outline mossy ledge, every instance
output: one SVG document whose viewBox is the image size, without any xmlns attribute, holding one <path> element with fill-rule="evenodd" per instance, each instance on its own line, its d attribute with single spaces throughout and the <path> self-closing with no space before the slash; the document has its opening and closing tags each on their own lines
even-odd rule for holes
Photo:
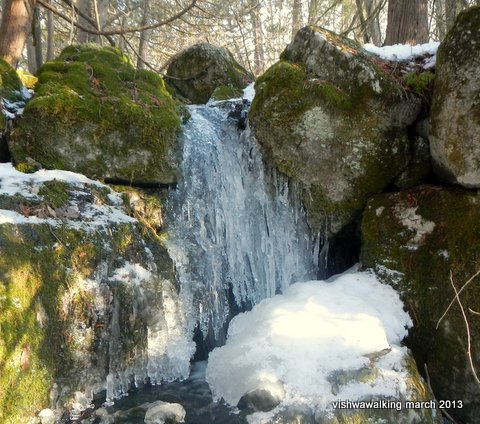
<svg viewBox="0 0 480 424">
<path fill-rule="evenodd" d="M 28 104 L 22 118 L 18 120 L 9 144 L 13 159 L 16 164 L 27 162 L 27 158 L 32 158 L 46 168 L 72 170 L 96 179 L 117 178 L 129 181 L 150 182 L 169 184 L 176 181 L 178 172 L 178 153 L 177 138 L 180 128 L 180 121 L 177 105 L 168 92 L 161 77 L 151 71 L 136 70 L 124 54 L 115 48 L 92 45 L 68 46 L 55 61 L 48 62 L 39 69 L 35 96 Z"/>
</svg>

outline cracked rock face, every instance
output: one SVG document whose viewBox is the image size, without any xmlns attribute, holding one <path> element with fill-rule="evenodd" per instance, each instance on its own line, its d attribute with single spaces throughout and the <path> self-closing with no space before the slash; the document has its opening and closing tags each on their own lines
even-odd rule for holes
<svg viewBox="0 0 480 424">
<path fill-rule="evenodd" d="M 479 72 L 480 64 L 480 7 L 472 7 L 459 15 L 453 27 L 438 50 L 436 76 L 431 114 L 430 141 L 430 147 L 435 171 L 440 178 L 446 182 L 459 185 L 468 188 L 480 188 L 480 76 Z"/>
<path fill-rule="evenodd" d="M 300 182 L 303 188 L 303 199 L 307 207 L 310 223 L 314 229 L 328 236 L 335 235 L 360 213 L 368 197 L 383 190 L 391 181 L 405 169 L 409 160 L 409 141 L 406 127 L 413 123 L 421 107 L 421 101 L 402 90 L 399 85 L 363 52 L 358 44 L 321 28 L 310 26 L 300 30 L 281 56 L 281 60 L 256 81 L 256 93 L 250 113 L 250 121 L 253 132 L 262 146 L 266 158 L 282 172 Z"/>
</svg>

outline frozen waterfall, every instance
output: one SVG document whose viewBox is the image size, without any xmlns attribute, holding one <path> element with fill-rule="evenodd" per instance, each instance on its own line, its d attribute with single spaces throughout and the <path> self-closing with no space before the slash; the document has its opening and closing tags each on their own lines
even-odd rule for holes
<svg viewBox="0 0 480 424">
<path fill-rule="evenodd" d="M 208 333 L 221 342 L 222 330 L 230 317 L 231 308 L 240 309 L 246 305 L 251 305 L 282 291 L 293 282 L 309 280 L 316 277 L 319 242 L 309 232 L 296 185 L 263 164 L 258 144 L 247 130 L 239 132 L 237 122 L 228 115 L 242 107 L 242 100 L 234 102 L 219 102 L 215 104 L 189 107 L 191 118 L 184 127 L 183 144 L 182 181 L 170 197 L 167 229 L 169 236 L 167 247 L 174 261 L 181 284 L 181 299 L 187 316 L 188 330 L 192 333 L 198 324 L 205 338 Z"/>
</svg>

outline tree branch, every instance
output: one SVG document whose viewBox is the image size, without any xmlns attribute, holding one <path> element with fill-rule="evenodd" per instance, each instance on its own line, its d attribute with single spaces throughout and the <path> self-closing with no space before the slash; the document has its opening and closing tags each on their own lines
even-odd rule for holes
<svg viewBox="0 0 480 424">
<path fill-rule="evenodd" d="M 37 2 L 47 9 L 51 11 L 60 17 L 67 20 L 72 23 L 80 29 L 88 33 L 96 35 L 105 36 L 120 35 L 137 32 L 157 28 L 161 26 L 164 26 L 176 20 L 185 14 L 193 8 L 197 2 L 197 0 L 192 0 L 190 4 L 185 7 L 180 11 L 174 15 L 164 20 L 152 24 L 136 27 L 126 28 L 115 30 L 99 30 L 91 28 L 87 28 L 77 23 L 79 22 L 74 22 L 68 17 L 52 6 L 47 3 L 46 0 L 37 0 Z"/>
</svg>

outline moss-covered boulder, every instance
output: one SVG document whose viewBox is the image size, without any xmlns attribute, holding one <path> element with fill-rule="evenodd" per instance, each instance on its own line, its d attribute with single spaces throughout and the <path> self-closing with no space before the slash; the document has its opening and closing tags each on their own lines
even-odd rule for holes
<svg viewBox="0 0 480 424">
<path fill-rule="evenodd" d="M 126 56 L 116 49 L 91 45 L 68 46 L 56 60 L 47 63 L 39 69 L 36 96 L 28 103 L 23 116 L 18 122 L 9 143 L 13 159 L 17 165 L 27 162 L 27 158 L 32 158 L 46 168 L 70 170 L 101 179 L 111 178 L 127 181 L 168 184 L 176 181 L 178 160 L 177 137 L 181 125 L 175 102 L 168 93 L 161 77 L 150 71 L 135 69 Z"/>
<path fill-rule="evenodd" d="M 66 407 L 73 418 L 91 403 L 93 394 L 106 389 L 109 400 L 127 391 L 132 384 L 141 384 L 149 377 L 152 382 L 188 377 L 189 361 L 193 346 L 184 335 L 184 324 L 171 260 L 151 225 L 146 225 L 128 214 L 134 210 L 129 200 L 124 208 L 122 197 L 107 187 L 79 175 L 60 171 L 42 171 L 32 174 L 21 174 L 9 164 L 1 164 L 0 215 L 0 422 L 9 424 L 26 423 L 36 412 L 49 407 L 60 413 Z"/>
<path fill-rule="evenodd" d="M 478 195 L 464 191 L 430 186 L 425 186 L 398 193 L 378 195 L 368 202 L 363 218 L 361 260 L 365 267 L 373 268 L 381 279 L 398 290 L 415 324 L 407 343 L 412 349 L 419 368 L 423 370 L 426 363 L 432 387 L 437 399 L 456 401 L 444 404 L 451 414 L 467 422 L 477 422 L 480 415 L 480 384 L 474 380 L 467 352 L 468 341 L 465 320 L 455 297 L 454 284 L 459 293 L 463 285 L 480 269 L 480 199 Z M 480 278 L 476 277 L 459 295 L 469 324 L 472 360 L 478 374 L 480 370 L 480 321 L 478 315 L 480 308 Z"/>
<path fill-rule="evenodd" d="M 309 26 L 300 30 L 281 56 L 282 60 L 274 65 L 256 81 L 256 93 L 250 112 L 250 121 L 254 134 L 262 146 L 268 160 L 282 172 L 302 183 L 310 221 L 314 228 L 334 235 L 360 212 L 369 196 L 382 190 L 406 167 L 409 157 L 409 143 L 406 127 L 414 121 L 421 107 L 420 100 L 408 94 L 388 75 L 367 56 L 363 54 L 358 44 L 321 28 Z"/>
<path fill-rule="evenodd" d="M 0 160 L 3 161 L 8 158 L 8 150 L 6 142 L 4 138 L 7 126 L 7 120 L 12 119 L 16 116 L 15 112 L 20 110 L 25 106 L 25 102 L 29 96 L 28 92 L 23 86 L 17 73 L 7 62 L 0 58 Z"/>
<path fill-rule="evenodd" d="M 7 62 L 0 58 L 0 97 L 10 102 L 22 100 L 24 99 L 23 88 L 21 81 L 17 73 Z"/>
<path fill-rule="evenodd" d="M 242 67 L 228 50 L 205 43 L 198 43 L 182 51 L 173 58 L 167 70 L 167 82 L 178 91 L 181 96 L 196 104 L 206 103 L 217 88 L 216 100 L 222 100 L 233 97 L 238 97 L 237 93 L 255 79 L 253 75 Z"/>
<path fill-rule="evenodd" d="M 457 184 L 469 188 L 480 188 L 480 25 L 480 6 L 475 6 L 462 12 L 440 46 L 437 55 L 436 74 L 431 111 L 430 146 L 435 171 L 441 179 L 449 183 Z"/>
</svg>

